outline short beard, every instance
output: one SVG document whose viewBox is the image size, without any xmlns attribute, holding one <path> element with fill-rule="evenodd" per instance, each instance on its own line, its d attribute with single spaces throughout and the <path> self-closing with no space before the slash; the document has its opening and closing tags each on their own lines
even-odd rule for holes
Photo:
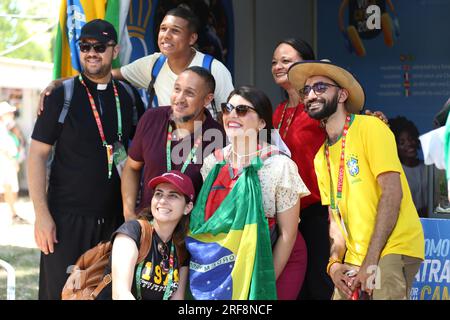
<svg viewBox="0 0 450 320">
<path fill-rule="evenodd" d="M 83 67 L 83 74 L 93 79 L 101 79 L 105 77 L 110 73 L 111 73 L 112 64 L 110 63 L 111 64 L 106 64 L 100 67 L 96 72 L 92 73 L 87 70 L 88 69 Z"/>
<path fill-rule="evenodd" d="M 336 93 L 333 98 L 329 101 L 325 101 L 323 106 L 321 110 L 315 113 L 310 113 L 309 110 L 309 106 L 310 104 L 321 100 L 316 99 L 310 102 L 308 102 L 308 105 L 306 109 L 309 116 L 314 119 L 319 120 L 325 120 L 329 118 L 330 116 L 336 112 L 338 103 L 338 99 L 339 97 L 337 93 Z"/>
<path fill-rule="evenodd" d="M 191 114 L 191 115 L 184 116 L 180 118 L 176 118 L 174 119 L 176 123 L 186 123 L 190 121 L 195 118 L 195 114 Z"/>
<path fill-rule="evenodd" d="M 201 108 L 198 112 L 188 115 L 181 117 L 174 117 L 174 119 L 173 119 L 175 123 L 181 123 L 179 124 L 186 123 L 192 121 L 192 120 L 197 118 L 204 110 L 204 108 Z"/>
</svg>

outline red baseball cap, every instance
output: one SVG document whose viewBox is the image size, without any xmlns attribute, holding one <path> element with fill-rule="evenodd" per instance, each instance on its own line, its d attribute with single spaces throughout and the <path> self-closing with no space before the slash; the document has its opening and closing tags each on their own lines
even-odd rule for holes
<svg viewBox="0 0 450 320">
<path fill-rule="evenodd" d="M 173 185 L 179 192 L 185 195 L 192 201 L 194 200 L 195 193 L 192 181 L 189 176 L 186 175 L 177 170 L 172 170 L 150 180 L 147 186 L 153 189 L 158 185 L 162 183 L 169 183 Z"/>
</svg>

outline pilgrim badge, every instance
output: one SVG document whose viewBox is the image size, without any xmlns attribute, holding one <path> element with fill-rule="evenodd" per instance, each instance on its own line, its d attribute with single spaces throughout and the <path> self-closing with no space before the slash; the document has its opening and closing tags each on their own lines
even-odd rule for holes
<svg viewBox="0 0 450 320">
<path fill-rule="evenodd" d="M 113 158 L 119 177 L 121 177 L 123 169 L 124 168 L 127 157 L 127 153 L 123 145 L 120 141 L 116 141 L 113 146 Z"/>
</svg>

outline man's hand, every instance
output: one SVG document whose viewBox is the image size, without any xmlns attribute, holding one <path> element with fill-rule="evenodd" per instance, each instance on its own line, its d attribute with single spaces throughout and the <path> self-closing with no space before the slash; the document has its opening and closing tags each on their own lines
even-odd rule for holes
<svg viewBox="0 0 450 320">
<path fill-rule="evenodd" d="M 347 299 L 350 299 L 352 294 L 351 286 L 353 285 L 354 278 L 347 276 L 345 273 L 352 269 L 347 265 L 336 262 L 330 268 L 330 276 L 336 288 L 340 291 L 345 295 Z"/>
<path fill-rule="evenodd" d="M 389 126 L 388 119 L 384 113 L 380 111 L 378 111 L 372 112 L 372 111 L 367 109 L 366 111 L 365 109 L 365 114 L 368 115 L 377 117 Z"/>
<path fill-rule="evenodd" d="M 137 220 L 138 218 L 138 214 L 134 213 L 135 214 L 131 213 L 125 213 L 124 211 L 124 218 L 125 222 L 131 221 L 133 220 Z"/>
<path fill-rule="evenodd" d="M 63 79 L 58 79 L 51 81 L 49 85 L 43 90 L 41 91 L 40 96 L 38 108 L 37 113 L 38 117 L 44 110 L 44 103 L 45 97 L 50 95 L 53 90 L 60 85 L 61 85 L 64 80 L 68 78 L 61 78 Z"/>
<path fill-rule="evenodd" d="M 358 273 L 354 279 L 351 286 L 352 291 L 356 290 L 360 287 L 362 291 L 364 291 L 370 295 L 372 295 L 373 290 L 375 287 L 375 278 L 376 280 L 375 273 L 377 269 L 377 264 L 375 260 L 373 262 L 365 260 L 359 269 Z"/>
<path fill-rule="evenodd" d="M 58 243 L 56 236 L 56 226 L 52 217 L 49 212 L 36 215 L 35 228 L 35 240 L 38 247 L 43 253 L 47 255 L 54 252 L 54 243 Z"/>
<path fill-rule="evenodd" d="M 129 221 L 137 218 L 136 210 L 136 200 L 138 195 L 139 189 L 139 184 L 141 176 L 141 170 L 144 166 L 144 162 L 140 162 L 136 161 L 129 157 L 128 157 L 126 161 L 125 166 L 123 169 L 121 181 L 121 188 L 123 204 L 123 212 L 125 221 Z"/>
</svg>

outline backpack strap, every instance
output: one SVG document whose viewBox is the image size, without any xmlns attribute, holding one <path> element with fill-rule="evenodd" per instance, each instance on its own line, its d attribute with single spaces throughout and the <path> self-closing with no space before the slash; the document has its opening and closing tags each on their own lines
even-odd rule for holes
<svg viewBox="0 0 450 320">
<path fill-rule="evenodd" d="M 68 113 L 72 98 L 74 89 L 74 77 L 68 79 L 63 81 L 64 93 L 64 103 L 58 121 L 58 123 L 63 124 Z"/>
<path fill-rule="evenodd" d="M 131 97 L 133 105 L 133 111 L 132 122 L 133 126 L 136 126 L 138 121 L 138 114 L 136 106 L 136 98 L 133 90 L 131 86 L 125 82 L 120 80 L 119 81 L 119 82 L 125 89 L 130 97 Z"/>
<path fill-rule="evenodd" d="M 150 222 L 148 220 L 139 219 L 137 220 L 141 226 L 141 233 L 139 250 L 138 254 L 137 265 L 144 260 L 148 254 L 150 250 L 152 241 L 152 233 L 153 229 Z M 104 275 L 101 281 L 91 294 L 89 299 L 95 300 L 100 293 L 108 284 L 112 282 L 112 278 L 111 273 L 107 273 L 109 274 Z M 109 241 L 110 251 L 112 250 L 112 245 Z"/>
<path fill-rule="evenodd" d="M 212 64 L 214 60 L 214 57 L 208 54 L 204 54 L 203 62 L 202 63 L 202 67 L 207 70 L 211 73 Z M 211 102 L 211 106 L 214 113 L 215 118 L 217 119 L 219 111 L 217 110 L 215 102 L 215 100 L 214 98 Z"/>
<path fill-rule="evenodd" d="M 135 106 L 136 102 L 136 99 L 133 91 L 130 85 L 129 85 L 125 82 L 121 80 L 119 80 L 119 83 L 124 87 L 128 94 L 132 99 L 133 106 Z"/>
<path fill-rule="evenodd" d="M 151 80 L 147 89 L 147 92 L 149 96 L 149 102 L 148 100 L 149 105 L 154 107 L 158 107 L 158 102 L 157 97 L 155 93 L 154 84 L 159 73 L 161 69 L 167 58 L 167 57 L 162 54 L 161 54 L 153 65 L 151 75 Z"/>
<path fill-rule="evenodd" d="M 185 244 L 184 240 L 182 243 L 178 245 L 176 243 L 175 246 L 177 252 L 178 262 L 178 268 L 182 268 L 181 267 L 188 257 L 188 253 Z"/>
<path fill-rule="evenodd" d="M 153 228 L 150 222 L 150 221 L 143 219 L 136 220 L 140 223 L 141 227 L 141 233 L 139 251 L 138 255 L 137 264 L 141 263 L 147 256 L 150 250 L 152 242 L 152 236 Z"/>
<path fill-rule="evenodd" d="M 107 285 L 112 282 L 112 277 L 110 272 L 103 277 L 101 281 L 97 286 L 92 292 L 89 298 L 89 300 L 96 300 L 98 296 Z"/>
<path fill-rule="evenodd" d="M 211 55 L 207 54 L 204 54 L 203 62 L 202 63 L 202 67 L 206 69 L 210 72 L 211 72 L 211 69 L 212 63 L 214 59 Z"/>
</svg>

